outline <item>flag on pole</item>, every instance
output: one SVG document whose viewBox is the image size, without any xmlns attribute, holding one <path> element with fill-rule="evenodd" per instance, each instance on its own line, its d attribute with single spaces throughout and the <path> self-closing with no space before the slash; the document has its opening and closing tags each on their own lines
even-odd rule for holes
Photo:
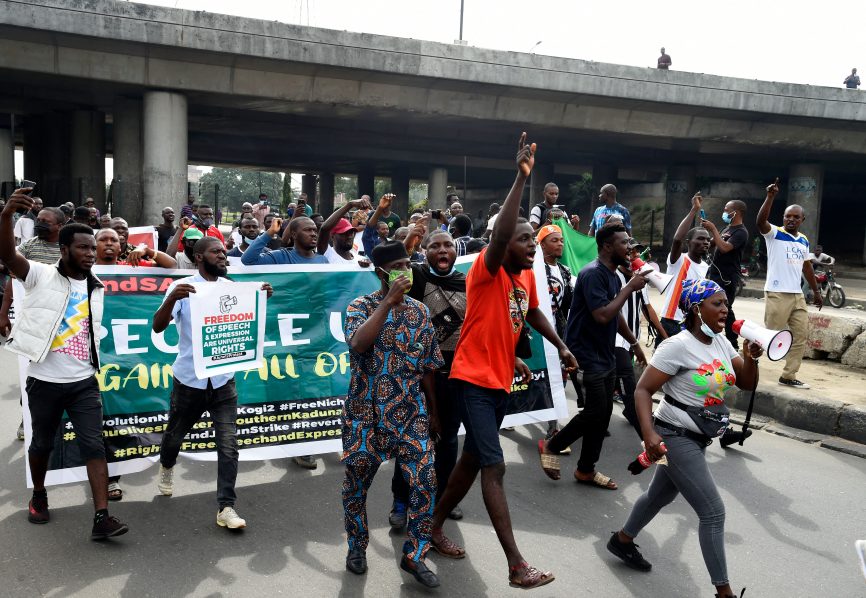
<svg viewBox="0 0 866 598">
<path fill-rule="evenodd" d="M 568 221 L 564 219 L 556 219 L 553 223 L 561 228 L 564 239 L 564 244 L 563 255 L 561 260 L 575 275 L 586 265 L 597 257 L 597 246 L 594 238 L 574 230 L 570 225 Z"/>
</svg>

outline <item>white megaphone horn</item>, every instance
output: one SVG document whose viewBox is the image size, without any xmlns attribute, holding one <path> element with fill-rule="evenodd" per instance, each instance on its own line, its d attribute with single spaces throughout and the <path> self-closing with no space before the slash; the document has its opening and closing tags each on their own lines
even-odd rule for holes
<svg viewBox="0 0 866 598">
<path fill-rule="evenodd" d="M 652 285 L 660 293 L 664 293 L 673 280 L 673 276 L 666 274 L 662 274 L 639 258 L 635 258 L 631 264 L 632 271 L 645 277 L 648 283 Z"/>
<path fill-rule="evenodd" d="M 764 350 L 771 361 L 777 361 L 785 357 L 789 351 L 793 341 L 793 337 L 791 331 L 786 329 L 779 331 L 768 329 L 753 322 L 748 320 L 735 320 L 732 325 L 732 329 L 735 333 L 744 338 L 759 345 Z"/>
</svg>

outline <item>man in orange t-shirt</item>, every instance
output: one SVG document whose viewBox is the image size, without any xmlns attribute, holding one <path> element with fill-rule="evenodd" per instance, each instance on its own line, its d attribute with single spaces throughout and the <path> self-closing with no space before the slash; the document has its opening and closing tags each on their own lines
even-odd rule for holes
<svg viewBox="0 0 866 598">
<path fill-rule="evenodd" d="M 482 251 L 474 263 L 467 278 L 467 310 L 451 371 L 466 433 L 463 452 L 436 507 L 431 542 L 435 550 L 450 558 L 463 558 L 466 552 L 443 534 L 442 526 L 447 516 L 465 496 L 480 471 L 484 502 L 509 564 L 509 582 L 517 587 L 532 588 L 551 582 L 555 576 L 529 565 L 523 558 L 515 542 L 503 485 L 505 466 L 498 431 L 504 416 L 516 369 L 525 382 L 532 376 L 525 363 L 515 357 L 515 349 L 523 327 L 527 322 L 556 347 L 567 372 L 576 369 L 577 362 L 539 308 L 532 268 L 536 247 L 533 228 L 526 220 L 518 218 L 520 198 L 534 163 L 535 144 L 526 144 L 523 132 L 517 156 L 517 176 L 493 228 L 490 245 Z"/>
</svg>

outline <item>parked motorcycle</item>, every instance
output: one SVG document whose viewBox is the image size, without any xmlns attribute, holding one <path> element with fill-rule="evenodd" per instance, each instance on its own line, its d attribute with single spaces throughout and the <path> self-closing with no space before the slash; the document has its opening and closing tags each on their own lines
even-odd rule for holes
<svg viewBox="0 0 866 598">
<path fill-rule="evenodd" d="M 836 282 L 832 269 L 829 268 L 825 269 L 815 269 L 815 276 L 819 291 L 822 297 L 833 307 L 840 308 L 845 304 L 846 298 L 843 287 Z"/>
</svg>

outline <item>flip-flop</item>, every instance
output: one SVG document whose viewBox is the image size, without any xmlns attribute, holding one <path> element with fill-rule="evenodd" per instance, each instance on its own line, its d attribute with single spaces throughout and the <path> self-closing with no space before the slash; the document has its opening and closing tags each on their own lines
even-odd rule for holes
<svg viewBox="0 0 866 598">
<path fill-rule="evenodd" d="M 609 477 L 596 471 L 595 471 L 592 479 L 586 480 L 577 477 L 577 473 L 575 471 L 575 480 L 579 483 L 593 486 L 608 490 L 615 490 L 619 488 L 614 481 Z"/>
<path fill-rule="evenodd" d="M 561 478 L 560 473 L 560 464 L 559 457 L 555 454 L 545 452 L 545 439 L 538 440 L 538 450 L 541 466 L 544 473 L 552 480 L 558 480 Z"/>
<path fill-rule="evenodd" d="M 543 572 L 535 567 L 523 562 L 518 567 L 509 567 L 509 586 L 524 589 L 531 589 L 542 586 L 554 581 L 555 577 L 553 573 L 549 571 Z M 518 581 L 514 574 L 522 570 L 526 570 L 526 575 L 522 580 Z"/>
<path fill-rule="evenodd" d="M 431 547 L 439 554 L 448 558 L 457 560 L 465 558 L 466 554 L 465 550 L 443 534 L 438 542 L 435 539 L 431 538 Z"/>
<path fill-rule="evenodd" d="M 123 496 L 123 492 L 121 488 L 117 482 L 111 482 L 108 486 L 108 501 L 118 501 L 122 500 Z"/>
</svg>

